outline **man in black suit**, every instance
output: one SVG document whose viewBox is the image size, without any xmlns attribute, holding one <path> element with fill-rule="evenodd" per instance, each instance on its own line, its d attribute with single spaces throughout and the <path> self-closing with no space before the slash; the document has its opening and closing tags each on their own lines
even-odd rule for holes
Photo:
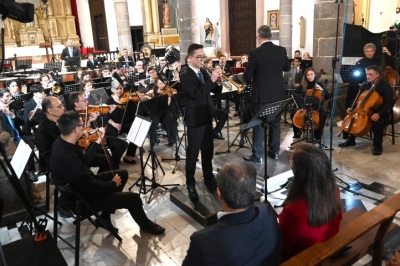
<svg viewBox="0 0 400 266">
<path fill-rule="evenodd" d="M 86 67 L 92 69 L 96 69 L 94 68 L 98 67 L 99 63 L 98 60 L 94 59 L 94 58 L 93 54 L 88 54 L 88 59 Z"/>
<path fill-rule="evenodd" d="M 38 125 L 33 122 L 36 121 L 36 123 L 40 122 L 43 117 L 43 113 L 41 104 L 46 95 L 45 94 L 44 89 L 41 85 L 37 84 L 33 84 L 30 89 L 30 91 L 33 95 L 32 99 L 27 102 L 24 107 L 24 125 L 23 130 L 26 135 L 30 135 L 34 134 L 35 126 Z"/>
<path fill-rule="evenodd" d="M 73 46 L 73 41 L 69 39 L 67 40 L 68 46 L 62 50 L 61 58 L 62 60 L 66 60 L 70 57 L 81 56 L 79 49 Z"/>
<path fill-rule="evenodd" d="M 133 67 L 134 65 L 133 59 L 132 57 L 127 54 L 129 54 L 127 49 L 125 47 L 122 52 L 122 56 L 120 57 L 119 57 L 118 61 L 121 62 L 121 67 L 124 66 L 128 68 L 129 67 Z"/>
<path fill-rule="evenodd" d="M 276 215 L 269 204 L 253 204 L 256 190 L 256 171 L 255 167 L 247 163 L 236 161 L 225 163 L 218 175 L 218 181 L 217 194 L 222 207 L 222 211 L 218 213 L 218 224 L 212 225 L 192 234 L 191 241 L 187 254 L 182 264 L 183 266 L 204 265 L 279 265 L 281 256 L 282 242 L 282 237 L 277 223 Z"/>
<path fill-rule="evenodd" d="M 202 45 L 198 44 L 191 44 L 188 49 L 188 67 L 182 68 L 180 77 L 181 87 L 184 90 L 186 99 L 186 111 L 185 120 L 187 127 L 187 132 L 188 142 L 186 162 L 186 182 L 190 199 L 197 199 L 198 195 L 195 186 L 195 181 L 194 177 L 199 150 L 201 149 L 201 158 L 204 181 L 207 187 L 211 189 L 215 188 L 216 182 L 212 169 L 212 160 L 214 151 L 213 140 L 212 115 L 210 100 L 210 92 L 217 94 L 221 93 L 223 87 L 217 85 L 216 81 L 222 75 L 221 70 L 215 70 L 210 77 L 205 69 L 201 68 L 205 57 L 205 53 Z"/>
<path fill-rule="evenodd" d="M 290 66 L 288 61 L 286 49 L 283 47 L 275 45 L 270 41 L 271 37 L 271 31 L 269 26 L 263 25 L 257 29 L 257 39 L 259 47 L 253 50 L 249 53 L 248 64 L 244 76 L 246 82 L 252 82 L 253 86 L 251 97 L 251 104 L 254 115 L 260 110 L 263 105 L 283 100 L 286 98 L 286 93 L 282 71 L 290 71 Z M 277 160 L 279 158 L 280 140 L 280 127 L 279 123 L 280 117 L 278 116 L 275 121 L 269 122 L 269 128 L 270 130 L 268 144 L 268 155 L 272 158 Z M 258 163 L 263 163 L 263 142 L 264 128 L 260 125 L 253 128 L 253 155 L 243 158 L 247 161 Z"/>
</svg>

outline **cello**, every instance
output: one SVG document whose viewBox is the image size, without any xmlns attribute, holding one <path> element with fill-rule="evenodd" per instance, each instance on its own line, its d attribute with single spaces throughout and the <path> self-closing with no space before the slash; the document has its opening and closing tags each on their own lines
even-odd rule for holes
<svg viewBox="0 0 400 266">
<path fill-rule="evenodd" d="M 371 117 L 373 114 L 380 106 L 383 102 L 382 96 L 378 94 L 375 90 L 376 85 L 384 78 L 382 73 L 377 80 L 372 86 L 369 90 L 365 91 L 360 94 L 360 90 L 352 106 L 353 110 L 349 112 L 343 120 L 342 125 L 342 130 L 354 136 L 359 137 L 364 135 L 370 131 L 372 124 Z M 357 106 L 353 109 L 356 102 Z"/>
</svg>

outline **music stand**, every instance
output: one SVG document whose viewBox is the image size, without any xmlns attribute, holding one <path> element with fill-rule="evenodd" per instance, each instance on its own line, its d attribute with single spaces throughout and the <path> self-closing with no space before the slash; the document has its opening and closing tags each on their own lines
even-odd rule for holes
<svg viewBox="0 0 400 266">
<path fill-rule="evenodd" d="M 44 68 L 49 71 L 51 71 L 51 70 L 60 72 L 62 69 L 62 62 L 47 62 L 49 63 L 44 63 Z"/>
<path fill-rule="evenodd" d="M 354 66 L 350 67 L 346 68 L 348 69 L 340 69 L 339 73 L 344 83 L 361 83 L 365 81 L 366 79 L 366 75 L 365 70 L 362 69 Z"/>
<path fill-rule="evenodd" d="M 173 175 L 176 171 L 178 162 L 182 160 L 186 160 L 186 158 L 181 158 L 179 154 L 179 149 L 181 145 L 186 151 L 186 147 L 187 146 L 182 144 L 183 139 L 185 138 L 185 144 L 186 144 L 186 125 L 184 120 L 183 118 L 184 132 L 181 138 L 179 137 L 178 130 L 176 133 L 177 137 L 175 145 L 175 158 L 173 159 L 172 158 L 166 159 L 162 159 L 162 161 L 169 161 L 174 160 L 175 161 L 175 165 L 172 171 Z M 176 111 L 180 117 L 181 115 L 180 109 L 179 107 L 185 104 L 185 93 L 181 92 L 182 93 L 172 94 L 173 95 L 171 103 L 172 108 L 176 108 L 175 113 Z M 175 115 L 174 118 L 175 120 Z"/>
<path fill-rule="evenodd" d="M 33 97 L 32 93 L 25 93 L 27 94 L 22 94 L 17 98 L 14 99 L 9 105 L 9 109 L 14 110 L 19 110 L 23 109 L 26 103 L 27 102 Z"/>
<path fill-rule="evenodd" d="M 107 88 L 111 87 L 111 82 L 96 82 L 98 83 L 93 83 L 93 87 L 96 89 L 101 88 Z"/>
<path fill-rule="evenodd" d="M 68 71 L 76 71 L 80 68 L 81 62 L 81 57 L 79 56 L 74 56 L 72 57 L 68 57 L 65 62 L 65 66 L 67 66 Z"/>
<path fill-rule="evenodd" d="M 80 90 L 80 84 L 77 83 L 75 84 L 66 85 L 64 89 L 64 94 L 69 94 Z"/>
<path fill-rule="evenodd" d="M 98 88 L 100 89 L 95 89 L 91 91 L 90 90 L 90 94 L 91 98 L 89 99 L 93 98 L 95 102 L 94 103 L 90 103 L 90 101 L 89 100 L 89 104 L 94 104 L 97 105 L 105 103 L 105 100 L 103 99 L 108 99 L 108 95 L 105 89 L 103 88 Z"/>
<path fill-rule="evenodd" d="M 24 71 L 29 68 L 32 68 L 32 59 L 28 59 L 24 60 L 16 60 L 15 63 L 15 70 L 19 70 L 23 69 Z"/>
<path fill-rule="evenodd" d="M 269 177 L 267 173 L 267 150 L 268 132 L 267 127 L 268 129 L 268 123 L 274 121 L 281 113 L 286 106 L 293 98 L 289 98 L 284 100 L 273 103 L 267 104 L 261 107 L 259 111 L 255 114 L 251 120 L 243 129 L 249 129 L 253 127 L 257 126 L 261 124 L 264 128 L 264 154 L 265 158 L 264 169 L 264 180 L 265 202 L 269 203 L 267 199 L 268 190 L 267 189 L 267 180 Z"/>
</svg>

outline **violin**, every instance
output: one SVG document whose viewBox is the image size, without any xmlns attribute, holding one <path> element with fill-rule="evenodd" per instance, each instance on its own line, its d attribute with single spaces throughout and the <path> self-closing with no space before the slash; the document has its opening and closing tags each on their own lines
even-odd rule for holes
<svg viewBox="0 0 400 266">
<path fill-rule="evenodd" d="M 109 106 L 104 104 L 105 105 L 93 105 L 87 106 L 87 108 L 83 110 L 78 110 L 78 112 L 80 115 L 84 123 L 86 121 L 90 115 L 91 114 L 95 112 L 97 112 L 101 115 L 104 115 L 109 113 L 110 108 Z"/>
<path fill-rule="evenodd" d="M 83 133 L 81 137 L 77 142 L 78 146 L 84 150 L 85 150 L 89 147 L 91 143 L 96 141 L 100 136 L 98 132 L 98 129 L 93 129 L 90 127 L 86 127 L 83 131 Z"/>
<path fill-rule="evenodd" d="M 176 94 L 177 92 L 177 90 L 173 88 L 170 88 L 168 85 L 166 86 L 161 90 L 160 91 L 160 95 L 165 96 L 172 97 L 172 94 Z"/>
<path fill-rule="evenodd" d="M 121 104 L 125 104 L 129 102 L 130 101 L 137 102 L 139 101 L 139 97 L 134 93 L 125 92 L 120 96 L 120 100 Z"/>
</svg>

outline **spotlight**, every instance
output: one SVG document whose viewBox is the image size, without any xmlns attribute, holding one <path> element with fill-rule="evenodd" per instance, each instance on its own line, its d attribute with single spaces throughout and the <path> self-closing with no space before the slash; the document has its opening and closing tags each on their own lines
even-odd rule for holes
<svg viewBox="0 0 400 266">
<path fill-rule="evenodd" d="M 362 74 L 361 73 L 359 70 L 355 70 L 357 71 L 354 71 L 353 75 L 356 77 L 358 77 Z"/>
<path fill-rule="evenodd" d="M 4 20 L 7 16 L 8 17 L 23 23 L 28 23 L 33 21 L 34 19 L 34 5 L 30 3 L 15 3 L 15 0 L 0 0 L 0 14 L 2 14 Z"/>
</svg>

